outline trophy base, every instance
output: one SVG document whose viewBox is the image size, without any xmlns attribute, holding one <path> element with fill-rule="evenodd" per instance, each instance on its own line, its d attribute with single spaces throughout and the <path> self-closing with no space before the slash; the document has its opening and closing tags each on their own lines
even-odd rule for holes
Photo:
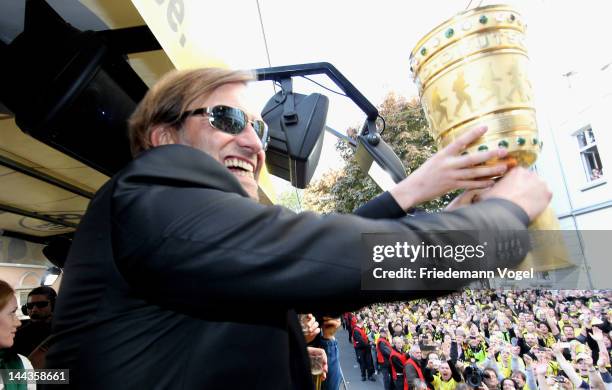
<svg viewBox="0 0 612 390">
<path fill-rule="evenodd" d="M 526 257 L 517 268 L 519 270 L 532 270 L 538 272 L 550 271 L 576 266 L 570 260 L 560 226 L 558 218 L 556 216 L 552 207 L 548 206 L 528 227 L 533 247 Z"/>
</svg>

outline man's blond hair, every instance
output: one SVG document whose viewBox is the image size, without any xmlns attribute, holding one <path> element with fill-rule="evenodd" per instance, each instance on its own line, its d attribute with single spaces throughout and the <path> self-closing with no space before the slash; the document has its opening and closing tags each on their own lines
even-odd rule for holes
<svg viewBox="0 0 612 390">
<path fill-rule="evenodd" d="M 156 126 L 165 124 L 176 127 L 181 124 L 176 122 L 180 117 L 195 101 L 206 98 L 216 89 L 223 85 L 231 83 L 246 83 L 255 79 L 253 73 L 246 71 L 240 71 L 217 68 L 202 68 L 189 70 L 172 71 L 163 76 L 147 93 L 129 119 L 129 136 L 131 152 L 133 157 L 152 147 L 150 137 L 152 129 Z"/>
</svg>

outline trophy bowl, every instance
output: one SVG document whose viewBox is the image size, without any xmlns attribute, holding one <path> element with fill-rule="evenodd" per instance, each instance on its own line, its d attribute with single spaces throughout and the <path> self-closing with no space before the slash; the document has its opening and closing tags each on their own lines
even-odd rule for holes
<svg viewBox="0 0 612 390">
<path fill-rule="evenodd" d="M 469 129 L 484 125 L 488 127 L 487 133 L 468 147 L 464 153 L 474 153 L 500 147 L 508 149 L 508 159 L 513 159 L 520 165 L 527 167 L 534 163 L 542 146 L 538 135 L 532 89 L 528 76 L 528 57 L 524 41 L 525 25 L 520 14 L 507 5 L 491 5 L 470 10 L 459 14 L 439 25 L 421 39 L 412 51 L 410 58 L 410 70 L 417 86 L 430 131 L 439 148 L 443 148 Z"/>
</svg>

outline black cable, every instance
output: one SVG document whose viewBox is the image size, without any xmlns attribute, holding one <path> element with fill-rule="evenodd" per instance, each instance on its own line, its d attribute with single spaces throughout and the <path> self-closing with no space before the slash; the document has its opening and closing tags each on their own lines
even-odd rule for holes
<svg viewBox="0 0 612 390">
<path fill-rule="evenodd" d="M 298 212 L 302 212 L 303 210 L 301 202 L 299 195 L 298 189 L 296 186 L 295 189 L 296 198 L 298 205 L 299 209 Z"/>
<path fill-rule="evenodd" d="M 259 2 L 259 0 L 256 0 L 261 29 L 266 53 L 269 68 L 270 67 L 272 67 L 271 62 L 269 51 L 269 49 L 266 36 L 262 17 Z M 274 84 L 273 83 L 273 87 L 275 94 L 276 92 L 276 88 Z"/>
<path fill-rule="evenodd" d="M 260 0 L 256 0 L 257 7 L 259 16 L 261 29 L 266 53 L 269 68 L 270 67 L 272 67 L 269 52 L 264 26 L 260 8 L 259 1 Z"/>
<path fill-rule="evenodd" d="M 305 76 L 300 76 L 319 86 L 331 92 L 339 95 L 345 97 L 349 98 L 346 94 L 338 92 L 327 87 Z M 382 129 L 378 133 L 382 135 L 386 127 L 386 122 L 384 118 L 379 114 L 378 113 L 378 118 L 382 119 L 383 124 Z"/>
<path fill-rule="evenodd" d="M 347 97 L 349 96 L 345 94 L 331 89 L 314 80 L 309 78 L 310 77 L 302 76 L 301 77 L 315 84 L 324 89 L 341 96 L 349 98 Z M 378 113 L 378 118 L 382 119 L 383 124 L 382 128 L 379 132 L 379 135 L 383 133 L 386 127 L 386 122 L 384 118 L 379 114 Z M 282 86 L 276 80 L 273 84 L 278 85 L 282 88 Z M 273 110 L 276 106 L 272 108 Z"/>
<path fill-rule="evenodd" d="M 339 95 L 345 97 L 349 97 L 345 94 L 340 92 L 338 92 L 327 87 L 305 76 L 300 76 L 319 86 L 331 92 Z"/>
</svg>

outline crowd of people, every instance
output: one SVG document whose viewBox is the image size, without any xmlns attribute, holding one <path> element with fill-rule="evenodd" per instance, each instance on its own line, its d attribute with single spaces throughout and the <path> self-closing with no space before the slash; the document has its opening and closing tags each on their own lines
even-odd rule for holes
<svg viewBox="0 0 612 390">
<path fill-rule="evenodd" d="M 344 313 L 341 324 L 348 332 L 363 379 L 376 381 L 376 375 L 381 376 L 385 390 L 470 390 L 533 390 L 612 389 L 612 368 L 610 362 L 612 350 L 612 291 L 568 291 L 532 290 L 513 291 L 466 289 L 438 299 L 370 305 L 354 313 Z M 31 291 L 22 310 L 31 319 L 23 325 L 17 318 L 18 309 L 13 288 L 0 281 L 0 309 L 1 313 L 0 360 L 2 367 L 32 368 L 27 358 L 50 333 L 50 323 L 56 292 L 48 287 L 40 287 Z M 304 333 L 311 346 L 325 350 L 324 364 L 330 363 L 322 389 L 337 389 L 340 382 L 338 351 L 334 336 L 340 323 L 337 319 L 308 315 L 303 317 Z"/>
<path fill-rule="evenodd" d="M 610 366 L 612 309 L 610 305 L 611 291 L 558 291 L 536 290 L 512 291 L 467 289 L 436 300 L 370 305 L 355 313 L 345 313 L 343 323 L 355 348 L 363 381 L 373 377 L 375 370 L 382 376 L 385 389 L 450 390 L 472 388 L 482 390 L 590 389 L 612 389 L 612 378 Z"/>
</svg>

